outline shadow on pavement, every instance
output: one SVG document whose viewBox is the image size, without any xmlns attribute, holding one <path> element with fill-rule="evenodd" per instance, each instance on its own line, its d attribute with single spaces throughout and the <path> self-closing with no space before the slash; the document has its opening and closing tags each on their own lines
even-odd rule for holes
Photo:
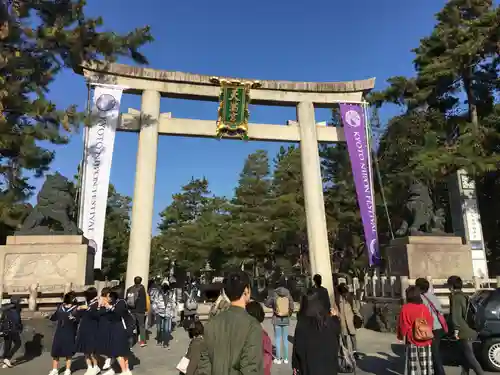
<svg viewBox="0 0 500 375">
<path fill-rule="evenodd" d="M 22 338 L 24 345 L 24 352 L 21 357 L 16 360 L 16 364 L 20 364 L 28 362 L 42 355 L 43 351 L 43 340 L 44 336 L 38 333 L 34 333 L 31 338 L 26 338 L 26 334 L 25 336 L 24 333 Z"/>
<path fill-rule="evenodd" d="M 386 353 L 380 352 L 376 352 L 378 353 L 368 355 L 360 354 L 360 357 L 357 361 L 357 367 L 364 372 L 378 375 L 390 373 L 391 374 L 404 375 L 404 363 L 402 357 L 395 354 Z"/>
</svg>

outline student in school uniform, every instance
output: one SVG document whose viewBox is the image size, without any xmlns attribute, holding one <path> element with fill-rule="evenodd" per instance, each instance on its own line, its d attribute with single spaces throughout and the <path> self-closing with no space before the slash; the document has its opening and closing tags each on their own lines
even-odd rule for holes
<svg viewBox="0 0 500 375">
<path fill-rule="evenodd" d="M 51 321 L 57 322 L 57 326 L 55 332 L 51 351 L 52 361 L 52 369 L 48 375 L 58 375 L 59 371 L 59 359 L 64 358 L 66 363 L 64 375 L 71 375 L 71 361 L 76 351 L 75 338 L 77 331 L 77 320 L 75 316 L 77 305 L 76 296 L 72 291 L 63 296 L 63 302 L 56 311 L 50 318 Z"/>
<path fill-rule="evenodd" d="M 110 331 L 108 347 L 110 357 L 117 359 L 121 369 L 121 373 L 125 375 L 131 375 L 128 361 L 130 356 L 129 335 L 127 331 L 126 324 L 129 312 L 127 304 L 125 300 L 119 298 L 119 294 L 114 291 L 111 291 L 108 296 L 107 304 L 108 303 L 110 318 Z"/>
<path fill-rule="evenodd" d="M 79 324 L 76 342 L 76 352 L 84 354 L 87 365 L 87 370 L 84 375 L 97 375 L 100 371 L 96 355 L 96 348 L 99 320 L 99 306 L 98 293 L 96 288 L 90 286 L 84 293 L 86 300 L 86 305 L 78 307 L 77 317 L 80 322 Z"/>
<path fill-rule="evenodd" d="M 111 325 L 107 299 L 110 292 L 110 288 L 103 288 L 98 303 L 98 327 L 96 335 L 96 344 L 95 351 L 96 355 L 105 359 L 102 369 L 105 371 L 103 375 L 113 375 L 115 371 L 111 368 L 112 360 L 108 347 L 109 343 L 110 329 Z"/>
</svg>

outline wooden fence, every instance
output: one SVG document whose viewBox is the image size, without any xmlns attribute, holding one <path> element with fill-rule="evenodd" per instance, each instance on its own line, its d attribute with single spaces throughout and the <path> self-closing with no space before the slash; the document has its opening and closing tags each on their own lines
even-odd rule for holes
<svg viewBox="0 0 500 375">
<path fill-rule="evenodd" d="M 404 292 L 408 286 L 415 285 L 416 279 L 411 279 L 405 276 L 369 276 L 367 274 L 362 282 L 357 278 L 353 278 L 352 282 L 348 284 L 349 288 L 360 302 L 401 303 L 405 300 Z M 500 275 L 495 278 L 483 279 L 474 277 L 472 280 L 464 280 L 464 285 L 463 292 L 467 294 L 472 294 L 481 289 L 492 289 L 500 287 Z M 434 293 L 437 296 L 444 307 L 448 306 L 448 300 L 450 292 L 446 285 L 447 279 L 433 279 L 430 277 L 426 277 L 430 284 Z M 346 280 L 341 278 L 338 282 L 346 282 Z"/>
</svg>

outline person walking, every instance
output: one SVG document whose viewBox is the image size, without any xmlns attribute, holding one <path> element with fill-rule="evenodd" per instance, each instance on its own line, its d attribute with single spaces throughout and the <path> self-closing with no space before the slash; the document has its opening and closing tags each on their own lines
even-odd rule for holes
<svg viewBox="0 0 500 375">
<path fill-rule="evenodd" d="M 327 311 L 331 311 L 331 304 L 330 297 L 328 291 L 325 287 L 322 286 L 322 276 L 318 274 L 315 274 L 313 278 L 314 286 L 313 284 L 313 289 L 317 289 L 318 296 Z"/>
<path fill-rule="evenodd" d="M 273 348 L 271 340 L 266 330 L 262 327 L 262 343 L 263 347 L 264 369 L 264 375 L 271 375 L 271 371 L 273 362 Z M 261 325 L 264 321 L 265 315 L 262 305 L 256 301 L 252 301 L 247 304 L 246 309 L 249 315 L 253 316 Z"/>
<path fill-rule="evenodd" d="M 292 358 L 292 363 L 293 373 L 299 375 L 334 375 L 338 374 L 339 360 L 338 354 L 339 350 L 339 344 L 338 339 L 340 332 L 340 322 L 337 316 L 331 316 L 330 309 L 326 308 L 325 304 L 317 288 L 312 288 L 302 297 L 300 310 L 298 314 L 298 319 L 294 335 L 294 342 Z"/>
<path fill-rule="evenodd" d="M 431 346 L 433 365 L 435 375 L 445 375 L 445 372 L 440 351 L 440 344 L 441 340 L 448 332 L 448 328 L 443 313 L 442 305 L 436 295 L 431 290 L 429 281 L 424 278 L 417 278 L 414 285 L 420 290 L 423 303 L 427 306 L 433 317 L 433 338 Z"/>
<path fill-rule="evenodd" d="M 206 323 L 204 336 L 205 344 L 201 353 L 198 368 L 198 375 L 230 375 L 245 374 L 264 375 L 262 336 L 262 328 L 256 319 L 248 314 L 245 309 L 250 300 L 251 294 L 251 283 L 250 278 L 243 270 L 229 274 L 224 285 L 225 294 L 231 302 L 231 306 L 228 310 L 224 311 L 213 317 Z"/>
<path fill-rule="evenodd" d="M 3 361 L 2 368 L 9 368 L 13 367 L 12 359 L 22 345 L 21 334 L 23 330 L 23 326 L 21 316 L 21 309 L 19 297 L 13 297 L 10 304 L 2 306 L 2 322 L 3 346 Z"/>
<path fill-rule="evenodd" d="M 116 358 L 123 375 L 132 375 L 129 366 L 130 349 L 129 342 L 129 335 L 127 331 L 126 320 L 127 322 L 129 313 L 127 304 L 124 300 L 119 298 L 119 294 L 115 291 L 111 290 L 108 295 L 108 298 L 104 302 L 107 308 L 107 314 L 110 321 L 110 331 L 108 347 L 109 349 L 109 356 L 112 358 Z"/>
<path fill-rule="evenodd" d="M 275 364 L 282 364 L 280 363 L 288 364 L 289 360 L 288 341 L 288 336 L 290 321 L 290 316 L 292 315 L 294 307 L 294 302 L 290 292 L 286 287 L 286 281 L 284 280 L 279 283 L 277 288 L 273 291 L 265 302 L 265 306 L 271 308 L 273 311 L 273 324 L 275 337 L 276 357 L 274 361 Z"/>
<path fill-rule="evenodd" d="M 171 290 L 168 283 L 164 282 L 161 287 L 161 289 L 151 289 L 151 304 L 157 326 L 157 344 L 162 346 L 165 348 L 169 348 L 169 342 L 171 337 L 172 325 L 172 320 L 176 312 L 176 307 L 175 292 Z"/>
<path fill-rule="evenodd" d="M 473 348 L 473 343 L 478 335 L 473 326 L 472 322 L 468 322 L 468 312 L 469 298 L 462 292 L 463 284 L 462 279 L 458 276 L 450 276 L 447 281 L 448 288 L 451 292 L 450 297 L 450 312 L 454 338 L 458 340 L 461 352 L 462 372 L 463 375 L 469 374 L 471 369 L 478 375 L 484 375 L 484 371 L 475 356 Z"/>
<path fill-rule="evenodd" d="M 204 326 L 200 321 L 196 321 L 188 331 L 190 342 L 186 356 L 189 361 L 189 363 L 186 369 L 185 375 L 198 375 L 198 367 L 200 359 L 201 353 L 204 343 L 203 335 L 204 333 Z"/>
<path fill-rule="evenodd" d="M 76 352 L 75 338 L 77 331 L 77 319 L 75 318 L 75 314 L 77 306 L 75 295 L 72 291 L 64 295 L 62 304 L 50 318 L 50 320 L 57 323 L 56 330 L 54 336 L 51 350 L 52 362 L 52 369 L 48 375 L 59 375 L 59 359 L 64 358 L 65 360 L 65 368 L 64 375 L 71 375 L 71 368 L 72 358 Z"/>
<path fill-rule="evenodd" d="M 355 307 L 354 300 L 346 284 L 342 283 L 337 286 L 336 302 L 338 309 L 338 316 L 340 320 L 341 328 L 341 338 L 347 350 L 355 357 L 357 352 L 356 329 L 360 327 L 362 320 L 361 316 L 357 308 Z"/>
<path fill-rule="evenodd" d="M 106 287 L 101 290 L 101 295 L 98 300 L 98 306 L 97 310 L 98 316 L 98 330 L 96 334 L 96 343 L 95 352 L 97 357 L 101 357 L 105 360 L 101 369 L 104 371 L 103 375 L 114 375 L 114 371 L 112 365 L 113 358 L 110 357 L 109 343 L 110 341 L 109 337 L 111 333 L 111 326 L 110 315 L 108 314 L 109 308 L 108 297 L 109 299 L 110 288 Z"/>
<path fill-rule="evenodd" d="M 419 367 L 420 369 L 420 375 L 433 375 L 434 372 L 433 367 L 431 346 L 433 337 L 432 329 L 433 319 L 429 309 L 423 303 L 420 291 L 416 286 L 409 286 L 406 291 L 406 303 L 401 307 L 399 318 L 397 332 L 397 338 L 405 343 L 405 363 L 406 367 L 405 374 L 410 375 L 417 375 Z"/>
<path fill-rule="evenodd" d="M 99 315 L 99 302 L 97 289 L 94 287 L 89 287 L 84 293 L 86 300 L 86 305 L 79 306 L 76 315 L 80 322 L 79 325 L 76 340 L 76 352 L 84 354 L 87 366 L 87 370 L 84 375 L 97 375 L 101 370 L 99 367 L 96 354 L 97 348 L 97 339 L 100 313 Z"/>
<path fill-rule="evenodd" d="M 145 288 L 142 284 L 143 279 L 137 275 L 134 279 L 134 285 L 127 289 L 126 294 L 126 303 L 132 314 L 136 320 L 137 326 L 137 340 L 142 348 L 147 345 L 146 340 L 146 333 L 145 324 L 147 308 L 147 297 Z"/>
<path fill-rule="evenodd" d="M 196 286 L 195 286 L 194 282 L 188 286 L 188 289 L 184 291 L 183 300 L 184 300 L 183 321 L 183 325 L 186 331 L 190 328 L 196 319 L 197 309 L 198 309 L 197 292 Z"/>
<path fill-rule="evenodd" d="M 231 304 L 224 292 L 224 289 L 221 289 L 219 296 L 216 301 L 212 304 L 209 314 L 210 318 L 217 315 L 221 312 L 227 310 L 231 305 Z"/>
</svg>

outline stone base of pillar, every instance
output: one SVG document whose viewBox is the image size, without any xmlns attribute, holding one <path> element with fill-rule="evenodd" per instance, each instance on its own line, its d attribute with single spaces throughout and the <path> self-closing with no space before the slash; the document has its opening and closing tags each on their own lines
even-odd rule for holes
<svg viewBox="0 0 500 375">
<path fill-rule="evenodd" d="M 35 284 L 41 287 L 60 285 L 64 289 L 64 285 L 71 284 L 75 286 L 82 286 L 94 284 L 94 250 L 88 246 L 88 240 L 80 235 L 20 235 L 7 237 L 7 244 L 0 247 L 0 275 L 4 288 L 24 287 Z"/>
<path fill-rule="evenodd" d="M 388 272 L 390 276 L 407 276 L 411 279 L 415 279 L 421 277 L 431 277 L 434 279 L 446 279 L 452 275 L 457 275 L 467 280 L 472 279 L 473 273 L 472 262 L 470 256 L 470 246 L 462 244 L 462 238 L 454 236 L 411 236 L 392 240 L 389 246 L 385 249 L 388 262 Z"/>
</svg>

